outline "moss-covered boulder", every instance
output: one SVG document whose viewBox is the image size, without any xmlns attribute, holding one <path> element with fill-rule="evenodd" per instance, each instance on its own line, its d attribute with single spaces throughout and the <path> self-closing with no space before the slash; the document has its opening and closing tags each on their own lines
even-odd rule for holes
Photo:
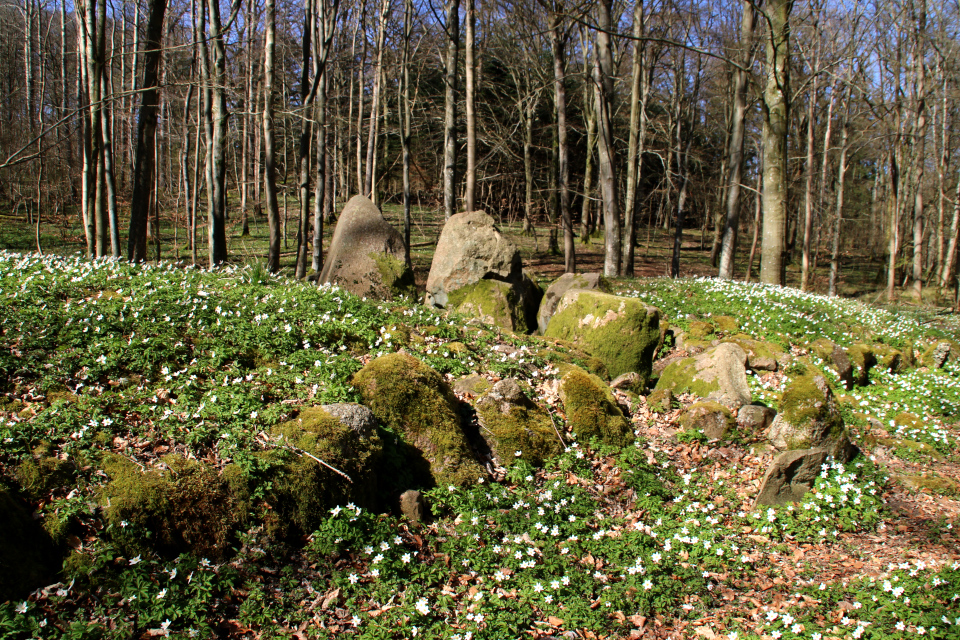
<svg viewBox="0 0 960 640">
<path fill-rule="evenodd" d="M 691 393 L 703 398 L 713 400 L 733 409 L 749 403 L 752 395 L 746 379 L 746 353 L 738 345 L 731 343 L 723 343 L 695 357 L 675 360 L 663 370 L 656 385 L 657 389 L 668 389 L 676 393 Z"/>
<path fill-rule="evenodd" d="M 694 320 L 689 323 L 686 335 L 690 338 L 697 340 L 705 340 L 711 338 L 715 333 L 715 327 L 709 322 L 698 320 Z"/>
<path fill-rule="evenodd" d="M 411 471 L 413 482 L 423 485 L 463 485 L 473 483 L 487 474 L 474 457 L 462 427 L 456 398 L 440 374 L 409 354 L 399 352 L 375 358 L 354 375 L 352 383 L 360 394 L 365 405 L 370 408 L 381 424 L 394 432 L 411 450 L 405 450 L 406 465 Z"/>
<path fill-rule="evenodd" d="M 489 392 L 478 399 L 475 406 L 481 429 L 481 435 L 495 456 L 506 466 L 516 459 L 521 459 L 538 466 L 561 452 L 563 448 L 550 415 L 526 396 L 516 380 L 508 378 L 496 383 Z"/>
<path fill-rule="evenodd" d="M 953 344 L 950 341 L 942 340 L 933 343 L 926 347 L 917 359 L 918 365 L 933 368 L 942 368 L 946 362 L 950 359 L 952 353 L 954 354 L 958 352 L 957 345 Z"/>
<path fill-rule="evenodd" d="M 76 473 L 76 465 L 71 460 L 62 460 L 54 456 L 48 455 L 40 448 L 33 457 L 26 458 L 18 465 L 15 475 L 16 479 L 24 493 L 33 501 L 39 501 L 45 498 L 55 489 L 72 484 Z"/>
<path fill-rule="evenodd" d="M 876 368 L 887 371 L 891 373 L 898 373 L 905 369 L 905 361 L 903 352 L 891 346 L 882 344 L 876 344 L 871 347 L 876 359 Z"/>
<path fill-rule="evenodd" d="M 615 296 L 595 291 L 570 290 L 564 295 L 550 321 L 545 336 L 570 341 L 601 360 L 606 366 L 609 377 L 616 377 L 631 371 L 639 374 L 645 385 L 650 378 L 653 359 L 661 340 L 659 310 L 646 305 L 638 299 Z"/>
<path fill-rule="evenodd" d="M 279 525 L 292 524 L 295 531 L 306 533 L 313 531 L 331 508 L 352 502 L 369 509 L 378 508 L 382 502 L 378 493 L 378 472 L 383 454 L 383 445 L 376 429 L 376 420 L 369 408 L 356 404 L 345 403 L 303 408 L 297 417 L 277 425 L 271 432 L 284 454 L 282 469 L 275 475 L 268 501 Z"/>
<path fill-rule="evenodd" d="M 713 316 L 713 323 L 716 327 L 716 329 L 726 335 L 737 334 L 740 330 L 740 323 L 736 318 L 727 315 Z"/>
<path fill-rule="evenodd" d="M 669 388 L 659 388 L 653 390 L 646 398 L 647 407 L 652 411 L 656 413 L 667 413 L 673 409 L 672 405 L 674 401 L 674 394 Z"/>
<path fill-rule="evenodd" d="M 484 279 L 448 293 L 448 307 L 465 316 L 518 333 L 531 333 L 536 329 L 535 318 L 536 304 L 542 296 L 537 285 L 525 275 L 520 284 L 491 279 Z"/>
<path fill-rule="evenodd" d="M 171 558 L 187 551 L 199 556 L 222 559 L 229 551 L 236 526 L 241 519 L 236 498 L 227 479 L 212 466 L 175 456 L 166 457 L 161 466 L 146 469 L 124 457 L 111 454 L 104 459 L 104 468 L 110 480 L 102 490 L 102 500 L 113 540 L 124 554 L 137 555 L 152 551 Z"/>
<path fill-rule="evenodd" d="M 631 424 L 618 406 L 609 387 L 599 378 L 574 366 L 561 380 L 559 387 L 559 393 L 569 425 L 578 440 L 582 443 L 587 443 L 592 438 L 597 438 L 607 444 L 622 447 L 633 441 L 634 437 Z"/>
<path fill-rule="evenodd" d="M 745 334 L 736 334 L 723 339 L 722 341 L 737 344 L 747 355 L 747 365 L 750 369 L 760 371 L 776 371 L 781 360 L 785 358 L 783 351 L 775 344 L 768 342 L 757 340 Z"/>
<path fill-rule="evenodd" d="M 357 295 L 382 299 L 392 299 L 400 296 L 415 297 L 416 291 L 412 270 L 405 264 L 405 246 L 402 235 L 386 221 L 377 207 L 367 197 L 357 195 L 350 199 L 338 220 L 320 276 L 320 282 L 336 284 Z"/>
<path fill-rule="evenodd" d="M 851 442 L 835 399 L 825 379 L 821 376 L 801 376 L 789 384 L 781 396 L 779 411 L 770 428 L 769 438 L 772 445 L 782 451 L 816 449 L 822 450 L 839 461 L 846 462 L 855 455 L 856 449 Z"/>
<path fill-rule="evenodd" d="M 726 407 L 719 403 L 710 401 L 701 401 L 690 406 L 680 415 L 679 422 L 684 431 L 702 433 L 708 441 L 718 441 L 727 439 L 730 434 L 735 431 L 736 423 L 733 413 Z"/>
<path fill-rule="evenodd" d="M 820 338 L 808 344 L 809 351 L 815 355 L 826 365 L 832 367 L 841 381 L 846 389 L 851 389 L 854 384 L 854 374 L 852 362 L 846 350 L 825 338 Z"/>
<path fill-rule="evenodd" d="M 538 329 L 541 334 L 545 333 L 550 320 L 563 296 L 570 290 L 595 290 L 610 293 L 610 284 L 601 273 L 586 273 L 580 274 L 566 273 L 550 284 L 545 293 L 538 312 Z"/>
<path fill-rule="evenodd" d="M 11 490 L 0 483 L 0 602 L 22 598 L 37 588 L 53 582 L 59 559 L 56 548 L 38 521 L 34 520 L 29 510 Z"/>
<path fill-rule="evenodd" d="M 854 383 L 859 386 L 865 386 L 869 384 L 869 373 L 877 361 L 873 351 L 869 346 L 861 343 L 853 345 L 846 350 L 853 369 L 852 373 Z"/>
</svg>

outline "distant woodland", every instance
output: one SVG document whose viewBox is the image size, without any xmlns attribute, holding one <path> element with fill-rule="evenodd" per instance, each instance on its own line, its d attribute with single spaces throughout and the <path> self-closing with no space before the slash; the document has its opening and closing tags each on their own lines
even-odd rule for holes
<svg viewBox="0 0 960 640">
<path fill-rule="evenodd" d="M 799 264 L 803 289 L 816 265 L 830 264 L 830 293 L 835 293 L 842 255 L 849 251 L 883 262 L 887 294 L 956 287 L 960 199 L 960 5 L 923 0 L 645 0 L 637 2 L 550 0 L 302 0 L 3 0 L 0 11 L 0 213 L 30 218 L 67 216 L 83 222 L 88 255 L 152 260 L 151 226 L 171 217 L 183 228 L 195 257 L 212 266 L 227 261 L 226 220 L 263 219 L 272 233 L 263 259 L 270 270 L 279 268 L 281 211 L 292 198 L 299 278 L 321 269 L 323 229 L 349 197 L 360 193 L 382 205 L 430 207 L 446 216 L 475 208 L 554 233 L 568 271 L 575 271 L 578 240 L 602 233 L 605 274 L 630 276 L 638 235 L 650 226 L 677 232 L 672 271 L 679 273 L 681 230 L 702 229 L 712 241 L 712 259 L 721 278 L 742 274 L 757 255 L 762 282 L 783 283 L 786 264 Z"/>
</svg>

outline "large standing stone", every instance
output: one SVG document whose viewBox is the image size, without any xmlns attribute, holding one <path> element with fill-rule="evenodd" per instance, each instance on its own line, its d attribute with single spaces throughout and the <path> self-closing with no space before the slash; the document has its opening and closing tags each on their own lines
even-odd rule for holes
<svg viewBox="0 0 960 640">
<path fill-rule="evenodd" d="M 663 370 L 657 383 L 657 389 L 669 389 L 675 393 L 688 392 L 720 403 L 734 410 L 750 402 L 752 396 L 746 377 L 746 365 L 747 355 L 739 345 L 732 343 L 723 343 L 693 358 L 684 358 L 673 362 Z"/>
<path fill-rule="evenodd" d="M 482 319 L 505 320 L 508 324 L 498 326 L 518 331 L 533 331 L 536 327 L 536 315 L 542 296 L 542 290 L 523 274 L 521 257 L 518 248 L 499 232 L 492 217 L 480 210 L 453 215 L 445 224 L 440 236 L 426 284 L 425 304 L 437 307 L 457 310 L 468 315 L 479 315 Z M 503 303 L 510 306 L 509 312 L 496 312 L 495 308 Z M 481 282 L 485 280 L 497 281 L 507 284 L 506 288 Z"/>
<path fill-rule="evenodd" d="M 620 297 L 596 291 L 569 290 L 562 298 L 547 327 L 546 336 L 572 342 L 603 362 L 609 375 L 614 378 L 629 372 L 637 372 L 645 386 L 651 375 L 653 358 L 660 343 L 660 314 L 658 309 L 647 305 L 635 298 Z"/>
<path fill-rule="evenodd" d="M 540 466 L 548 459 L 560 453 L 563 448 L 549 414 L 526 397 L 516 380 L 509 378 L 497 382 L 493 388 L 476 402 L 476 409 L 483 437 L 492 451 L 505 467 L 518 458 Z"/>
<path fill-rule="evenodd" d="M 841 462 L 846 462 L 855 455 L 856 449 L 850 440 L 837 404 L 825 378 L 821 376 L 801 376 L 792 382 L 783 392 L 779 405 L 779 411 L 770 428 L 769 440 L 778 450 L 796 450 L 821 449 Z"/>
<path fill-rule="evenodd" d="M 827 453 L 821 449 L 790 450 L 779 455 L 768 469 L 763 479 L 756 502 L 759 505 L 783 505 L 801 501 L 806 493 L 811 489 L 827 457 Z"/>
<path fill-rule="evenodd" d="M 570 290 L 598 290 L 604 292 L 609 292 L 609 285 L 601 273 L 588 273 L 582 274 L 566 273 L 552 283 L 546 290 L 538 312 L 538 329 L 541 334 L 545 333 L 550 320 L 562 298 Z"/>
<path fill-rule="evenodd" d="M 382 299 L 391 299 L 400 295 L 415 295 L 415 288 L 412 271 L 405 265 L 405 247 L 402 235 L 386 221 L 377 207 L 367 197 L 357 195 L 353 197 L 347 204 L 338 220 L 320 277 L 320 282 L 336 284 L 357 295 Z"/>
<path fill-rule="evenodd" d="M 412 482 L 442 485 L 463 485 L 473 483 L 486 474 L 473 455 L 461 426 L 457 402 L 453 392 L 438 373 L 409 354 L 397 352 L 374 359 L 354 375 L 352 382 L 366 404 L 382 424 L 401 436 L 403 443 L 413 449 L 402 451 L 406 456 L 405 470 L 413 473 Z"/>
</svg>

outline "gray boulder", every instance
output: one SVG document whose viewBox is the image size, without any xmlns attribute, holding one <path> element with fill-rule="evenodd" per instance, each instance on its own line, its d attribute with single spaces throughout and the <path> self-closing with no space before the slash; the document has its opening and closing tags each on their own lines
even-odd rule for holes
<svg viewBox="0 0 960 640">
<path fill-rule="evenodd" d="M 376 418 L 371 410 L 363 405 L 355 403 L 335 403 L 321 406 L 326 412 L 335 417 L 343 424 L 348 427 L 362 438 L 369 438 L 376 433 Z"/>
<path fill-rule="evenodd" d="M 337 223 L 326 259 L 320 275 L 320 282 L 335 284 L 357 295 L 387 300 L 403 295 L 415 295 L 415 285 L 412 272 L 405 263 L 405 245 L 401 234 L 386 221 L 377 207 L 367 198 L 359 195 L 353 197 L 346 205 Z"/>
<path fill-rule="evenodd" d="M 771 425 L 776 415 L 776 411 L 768 407 L 757 405 L 744 405 L 738 410 L 736 420 L 737 424 L 744 434 L 753 436 L 761 434 Z"/>
<path fill-rule="evenodd" d="M 815 481 L 821 470 L 821 465 L 827 460 L 827 453 L 821 449 L 804 449 L 784 452 L 777 457 L 768 469 L 763 479 L 756 502 L 757 505 L 784 505 L 801 501 L 806 493 L 811 490 Z"/>
<path fill-rule="evenodd" d="M 856 454 L 857 449 L 851 442 L 836 402 L 826 380 L 821 376 L 801 376 L 792 382 L 783 392 L 779 405 L 780 411 L 770 427 L 769 440 L 774 447 L 780 450 L 797 450 L 818 449 L 842 462 L 846 462 Z"/>
<path fill-rule="evenodd" d="M 572 274 L 568 273 L 561 276 L 548 287 L 545 293 L 538 312 L 538 327 L 540 335 L 545 333 L 550 319 L 555 312 L 560 301 L 566 292 L 573 289 L 580 290 L 598 290 L 609 293 L 609 285 L 601 273 Z"/>
<path fill-rule="evenodd" d="M 669 389 L 675 393 L 688 392 L 720 403 L 733 410 L 750 402 L 752 396 L 746 377 L 746 367 L 747 355 L 739 345 L 732 343 L 723 343 L 693 358 L 684 358 L 673 362 L 662 372 L 657 384 L 657 389 Z"/>
<path fill-rule="evenodd" d="M 445 224 L 440 236 L 426 284 L 425 303 L 435 307 L 453 309 L 518 332 L 530 332 L 536 329 L 537 322 L 536 315 L 543 291 L 523 273 L 520 253 L 516 246 L 500 234 L 492 217 L 480 210 L 453 215 Z"/>
</svg>

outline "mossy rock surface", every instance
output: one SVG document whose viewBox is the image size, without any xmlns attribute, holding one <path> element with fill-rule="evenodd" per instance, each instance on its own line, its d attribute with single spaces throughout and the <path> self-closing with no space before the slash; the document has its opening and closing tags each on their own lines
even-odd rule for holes
<svg viewBox="0 0 960 640">
<path fill-rule="evenodd" d="M 872 348 L 864 344 L 855 344 L 847 349 L 846 351 L 853 367 L 852 371 L 854 383 L 860 386 L 866 386 L 869 382 L 869 372 L 877 362 Z"/>
<path fill-rule="evenodd" d="M 956 358 L 958 353 L 960 353 L 960 345 L 950 340 L 939 340 L 927 346 L 921 353 L 917 359 L 917 365 L 920 366 L 934 368 L 941 368 L 946 362 L 952 358 Z"/>
<path fill-rule="evenodd" d="M 550 415 L 527 397 L 514 379 L 505 379 L 494 385 L 490 391 L 477 400 L 476 409 L 483 437 L 492 451 L 504 466 L 508 466 L 514 459 L 521 459 L 539 467 L 547 460 L 560 454 L 563 448 Z"/>
<path fill-rule="evenodd" d="M 895 476 L 897 480 L 907 487 L 920 492 L 931 493 L 955 499 L 960 497 L 960 484 L 949 478 L 934 473 L 923 475 L 911 475 L 907 474 Z"/>
<path fill-rule="evenodd" d="M 685 431 L 692 431 L 701 432 L 710 441 L 717 441 L 728 439 L 731 434 L 735 433 L 736 427 L 736 421 L 734 415 L 728 408 L 717 402 L 705 401 L 692 404 L 680 415 L 679 422 Z"/>
<path fill-rule="evenodd" d="M 280 524 L 291 523 L 299 533 L 309 533 L 315 529 L 331 508 L 352 502 L 368 509 L 379 508 L 377 471 L 383 455 L 383 444 L 374 427 L 375 420 L 369 409 L 360 405 L 332 405 L 328 407 L 309 407 L 302 410 L 297 418 L 277 425 L 273 430 L 273 436 L 282 436 L 279 443 L 290 447 L 283 457 L 285 461 L 272 483 L 273 490 L 269 497 L 272 510 Z M 347 475 L 349 480 L 312 458 L 318 459 Z M 356 419 L 350 417 L 342 410 L 355 407 Z M 333 412 L 346 414 L 339 417 Z M 370 417 L 365 419 L 364 412 Z"/>
<path fill-rule="evenodd" d="M 569 423 L 579 442 L 586 444 L 592 438 L 597 438 L 609 445 L 621 447 L 633 441 L 634 437 L 631 424 L 617 405 L 610 388 L 598 377 L 575 367 L 561 378 L 559 393 Z"/>
<path fill-rule="evenodd" d="M 412 481 L 425 486 L 453 484 L 458 486 L 473 483 L 487 474 L 476 460 L 461 426 L 457 401 L 451 390 L 439 373 L 407 353 L 393 353 L 374 359 L 354 375 L 352 383 L 381 424 L 395 432 L 412 450 L 405 451 L 412 474 Z"/>
<path fill-rule="evenodd" d="M 712 320 L 718 331 L 728 335 L 738 333 L 740 330 L 740 323 L 735 317 L 724 315 L 719 316 L 715 316 Z"/>
<path fill-rule="evenodd" d="M 742 348 L 747 356 L 747 366 L 754 370 L 767 371 L 776 371 L 785 354 L 778 346 L 773 343 L 757 340 L 745 334 L 735 334 L 721 341 L 736 344 Z"/>
<path fill-rule="evenodd" d="M 751 393 L 746 377 L 746 353 L 738 345 L 731 343 L 724 343 L 695 357 L 678 359 L 670 363 L 662 372 L 657 382 L 656 389 L 668 389 L 676 393 L 691 393 L 700 397 L 714 400 L 734 409 L 751 402 Z"/>
<path fill-rule="evenodd" d="M 779 411 L 770 428 L 770 442 L 779 450 L 795 450 L 822 449 L 838 460 L 846 462 L 857 452 L 851 442 L 835 399 L 825 379 L 821 376 L 802 376 L 790 383 L 782 394 L 779 405 Z"/>
<path fill-rule="evenodd" d="M 628 372 L 637 372 L 646 383 L 651 377 L 653 358 L 661 342 L 659 309 L 646 305 L 637 299 L 620 297 L 594 291 L 571 290 L 564 295 L 548 325 L 546 336 L 571 341 L 605 363 L 609 377 L 615 377 Z"/>
<path fill-rule="evenodd" d="M 610 283 L 601 273 L 586 273 L 578 274 L 568 273 L 562 275 L 547 288 L 538 311 L 538 328 L 541 335 L 545 332 L 549 324 L 550 319 L 556 310 L 557 306 L 562 298 L 568 291 L 576 289 L 585 290 L 596 290 L 607 293 L 611 292 Z"/>
<path fill-rule="evenodd" d="M 515 286 L 507 282 L 490 279 L 484 279 L 448 293 L 448 307 L 465 316 L 518 333 L 530 333 L 535 327 L 528 322 L 521 294 Z"/>
<path fill-rule="evenodd" d="M 58 551 L 38 521 L 34 520 L 28 508 L 10 489 L 0 483 L 0 603 L 9 600 L 24 598 L 34 589 L 54 582 L 59 562 Z"/>
<path fill-rule="evenodd" d="M 165 468 L 144 469 L 126 458 L 111 454 L 104 459 L 104 467 L 111 481 L 101 490 L 105 513 L 115 543 L 124 554 L 135 555 L 155 551 L 164 557 L 174 557 L 185 552 L 221 560 L 229 551 L 236 525 L 243 519 L 228 481 L 213 467 L 176 456 L 165 458 Z"/>
<path fill-rule="evenodd" d="M 18 467 L 15 474 L 17 481 L 25 494 L 33 501 L 38 501 L 46 497 L 55 489 L 72 484 L 76 471 L 76 467 L 72 461 L 67 461 L 41 454 L 23 460 Z"/>
<path fill-rule="evenodd" d="M 686 335 L 690 338 L 697 340 L 702 340 L 714 335 L 715 331 L 715 327 L 709 322 L 698 320 L 690 321 Z"/>
<path fill-rule="evenodd" d="M 654 390 L 647 396 L 646 403 L 649 409 L 657 413 L 666 413 L 672 410 L 672 405 L 674 401 L 674 394 L 670 389 L 664 388 L 659 388 Z"/>
<path fill-rule="evenodd" d="M 876 366 L 880 369 L 893 373 L 898 373 L 902 371 L 906 368 L 904 355 L 902 351 L 887 345 L 879 344 L 875 344 L 871 348 L 876 358 Z"/>
</svg>

